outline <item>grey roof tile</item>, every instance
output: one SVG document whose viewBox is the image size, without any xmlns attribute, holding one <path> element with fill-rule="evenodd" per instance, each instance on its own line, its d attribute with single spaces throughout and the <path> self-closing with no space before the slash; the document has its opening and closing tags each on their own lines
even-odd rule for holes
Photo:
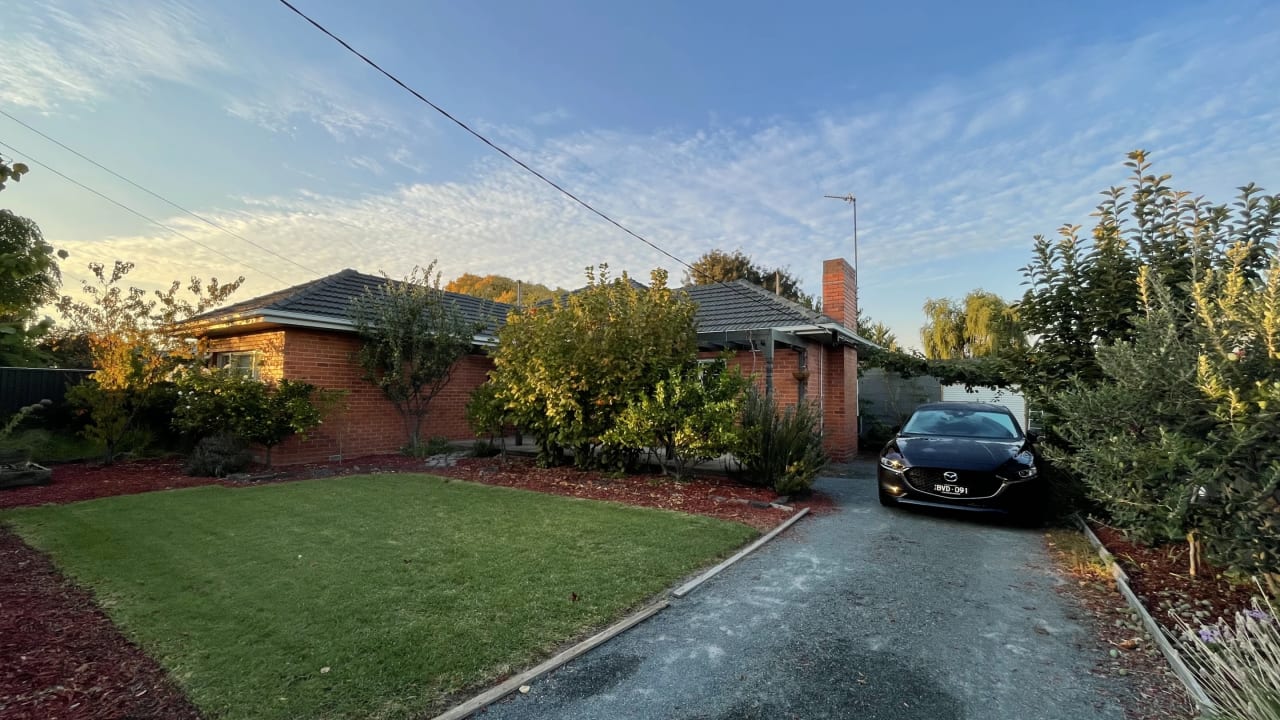
<svg viewBox="0 0 1280 720">
<path fill-rule="evenodd" d="M 349 269 L 309 282 L 218 309 L 193 318 L 195 322 L 231 316 L 274 311 L 306 314 L 341 320 L 351 320 L 349 308 L 353 299 L 368 291 L 380 293 L 387 283 L 387 278 L 360 273 Z M 444 292 L 448 302 L 452 302 L 466 321 L 482 325 L 481 334 L 493 335 L 504 322 L 512 306 L 506 304 L 451 292 Z"/>
<path fill-rule="evenodd" d="M 680 289 L 699 305 L 696 318 L 699 332 L 704 333 L 749 330 L 812 324 L 826 324 L 836 322 L 829 317 L 788 300 L 746 281 L 738 280 L 732 282 L 684 287 Z"/>
</svg>

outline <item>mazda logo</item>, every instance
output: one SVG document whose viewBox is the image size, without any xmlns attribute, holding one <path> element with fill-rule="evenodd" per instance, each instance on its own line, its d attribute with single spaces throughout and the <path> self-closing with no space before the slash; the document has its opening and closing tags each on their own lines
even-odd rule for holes
<svg viewBox="0 0 1280 720">
<path fill-rule="evenodd" d="M 947 471 L 943 473 L 943 479 L 948 482 L 956 482 L 958 479 L 958 474 L 953 471 Z"/>
</svg>

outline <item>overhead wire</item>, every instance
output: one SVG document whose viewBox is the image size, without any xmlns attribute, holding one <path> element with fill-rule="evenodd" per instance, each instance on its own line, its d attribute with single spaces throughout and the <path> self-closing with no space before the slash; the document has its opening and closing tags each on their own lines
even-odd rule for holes
<svg viewBox="0 0 1280 720">
<path fill-rule="evenodd" d="M 161 222 L 63 173 L 43 162 L 7 143 L 0 141 L 0 147 L 4 147 L 16 155 L 22 156 L 28 161 L 35 164 L 73 184 L 124 210 L 129 213 L 230 261 L 242 267 L 252 270 L 281 283 L 288 284 L 288 282 L 276 275 L 258 268 L 239 258 L 234 257 Z"/>
<path fill-rule="evenodd" d="M 21 126 L 139 190 L 192 217 L 197 219 L 231 237 L 238 239 L 261 251 L 295 266 L 313 275 L 319 275 L 317 271 L 304 265 L 289 257 L 241 235 L 210 219 L 199 214 L 176 202 L 144 186 L 117 172 L 79 151 L 56 139 L 0 108 L 0 114 Z"/>
<path fill-rule="evenodd" d="M 487 146 L 575 203 L 640 242 L 687 269 L 693 271 L 692 265 L 654 242 L 639 234 L 523 161 L 425 96 L 323 25 L 309 16 L 288 0 L 278 0 L 282 5 L 382 75 Z M 776 306 L 732 283 L 721 281 L 717 282 L 743 297 L 776 312 Z M 825 329 L 813 322 L 815 328 Z"/>
</svg>

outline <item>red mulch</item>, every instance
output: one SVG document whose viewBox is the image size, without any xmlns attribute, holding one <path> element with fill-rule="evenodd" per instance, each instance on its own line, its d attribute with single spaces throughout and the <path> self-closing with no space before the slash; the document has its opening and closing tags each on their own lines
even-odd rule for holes
<svg viewBox="0 0 1280 720">
<path fill-rule="evenodd" d="M 60 504 L 104 497 L 220 483 L 220 479 L 185 476 L 182 459 L 149 459 L 123 462 L 108 466 L 102 466 L 95 463 L 73 463 L 52 466 L 52 484 L 41 486 L 30 486 L 0 490 L 0 509 L 43 504 Z"/>
<path fill-rule="evenodd" d="M 772 490 L 745 486 L 723 477 L 708 476 L 682 481 L 659 475 L 628 475 L 615 477 L 594 471 L 583 471 L 570 468 L 539 468 L 529 459 L 463 458 L 454 467 L 428 468 L 429 473 L 480 483 L 518 488 L 575 497 L 619 502 L 632 505 L 665 509 L 741 522 L 761 530 L 771 529 L 795 513 L 768 505 L 778 497 Z M 809 507 L 815 512 L 834 508 L 832 500 L 818 492 L 806 498 L 787 502 L 792 508 Z"/>
<path fill-rule="evenodd" d="M 159 665 L 126 639 L 94 604 L 90 595 L 64 579 L 45 556 L 27 546 L 9 531 L 0 528 L 0 720 L 124 720 L 176 720 L 199 719 L 199 713 L 167 677 Z"/>
<path fill-rule="evenodd" d="M 1216 624 L 1220 618 L 1233 619 L 1236 612 L 1252 607 L 1252 598 L 1258 593 L 1255 586 L 1234 581 L 1212 567 L 1199 568 L 1196 576 L 1190 576 L 1186 545 L 1145 546 L 1130 541 L 1117 529 L 1093 523 L 1091 528 L 1128 574 L 1131 586 L 1155 619 L 1170 630 L 1180 630 L 1174 616 L 1195 627 Z"/>
</svg>

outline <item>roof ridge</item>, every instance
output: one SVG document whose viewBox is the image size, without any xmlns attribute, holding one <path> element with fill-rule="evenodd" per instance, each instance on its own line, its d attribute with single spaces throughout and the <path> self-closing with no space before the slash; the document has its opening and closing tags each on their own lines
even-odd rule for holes
<svg viewBox="0 0 1280 720">
<path fill-rule="evenodd" d="M 773 292 L 764 287 L 744 279 L 739 278 L 731 282 L 738 285 L 744 286 L 769 301 L 785 308 L 799 312 L 816 322 L 835 322 L 833 318 Z"/>
<path fill-rule="evenodd" d="M 303 286 L 299 286 L 298 292 L 292 293 L 262 307 L 262 309 L 280 309 L 284 304 L 304 300 L 322 289 L 330 286 L 339 279 L 364 274 L 351 268 L 344 269 L 317 279 Z"/>
</svg>

